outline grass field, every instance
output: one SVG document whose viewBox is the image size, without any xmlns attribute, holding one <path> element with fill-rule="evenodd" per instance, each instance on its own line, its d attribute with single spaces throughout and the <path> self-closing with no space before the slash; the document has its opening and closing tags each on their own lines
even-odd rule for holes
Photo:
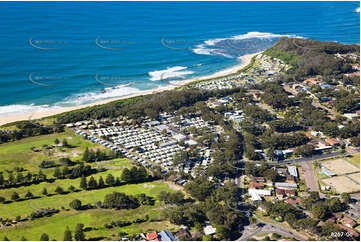
<svg viewBox="0 0 361 242">
<path fill-rule="evenodd" d="M 358 167 L 360 167 L 360 153 L 356 153 L 358 154 L 353 154 L 352 157 L 346 159 L 349 161 L 353 164 L 357 166 Z"/>
<path fill-rule="evenodd" d="M 28 240 L 39 240 L 42 233 L 47 232 L 51 239 L 62 240 L 65 228 L 68 225 L 72 231 L 78 223 L 82 223 L 87 227 L 93 228 L 86 232 L 87 239 L 106 239 L 119 240 L 118 231 L 123 231 L 129 234 L 167 229 L 172 230 L 178 227 L 169 223 L 161 214 L 162 209 L 156 196 L 162 191 L 172 191 L 163 181 L 157 181 L 125 185 L 94 190 L 80 190 L 80 178 L 75 179 L 57 179 L 51 183 L 46 182 L 9 189 L 0 189 L 0 196 L 5 197 L 9 203 L 0 204 L 0 217 L 13 219 L 17 216 L 24 218 L 40 208 L 57 208 L 61 212 L 52 216 L 18 223 L 14 225 L 0 229 L 0 239 L 6 236 L 11 240 L 20 240 L 23 235 Z M 12 170 L 16 167 L 26 168 L 26 172 L 38 172 L 41 160 L 51 160 L 56 161 L 63 157 L 68 157 L 74 160 L 81 160 L 82 154 L 87 147 L 94 149 L 105 149 L 101 146 L 90 142 L 75 134 L 70 129 L 63 133 L 38 136 L 0 145 L 0 171 L 7 177 L 7 170 Z M 83 204 L 93 204 L 97 201 L 103 201 L 106 194 L 114 191 L 134 195 L 143 193 L 156 199 L 155 206 L 142 206 L 136 209 L 124 210 L 91 209 L 82 211 L 76 211 L 69 209 L 69 203 L 75 199 L 80 199 Z M 107 175 L 111 174 L 116 177 L 120 177 L 124 168 L 130 168 L 132 161 L 122 158 L 93 163 L 86 163 L 94 167 L 101 167 L 107 170 L 93 175 L 97 180 L 101 176 L 105 179 Z M 151 220 L 140 224 L 134 224 L 120 228 L 106 229 L 103 224 L 119 220 L 132 220 L 143 217 L 149 215 Z M 11 194 L 16 191 L 22 199 L 28 190 L 37 198 L 15 202 L 10 201 Z M 71 148 L 57 147 L 50 150 L 45 149 L 42 145 L 53 145 L 56 138 L 61 141 L 66 138 Z M 57 186 L 61 186 L 66 192 L 71 184 L 80 191 L 59 195 L 54 192 Z M 54 168 L 41 169 L 49 178 L 53 177 Z M 44 188 L 48 190 L 49 196 L 41 195 Z M 41 148 L 40 152 L 31 151 L 32 147 Z"/>
<path fill-rule="evenodd" d="M 158 231 L 166 229 L 172 230 L 178 227 L 164 220 L 161 214 L 158 203 L 154 206 L 144 206 L 131 210 L 116 210 L 94 209 L 83 211 L 76 211 L 72 210 L 68 211 L 63 211 L 50 217 L 46 217 L 17 224 L 16 227 L 2 229 L 0 232 L 0 239 L 6 236 L 11 240 L 20 240 L 23 235 L 29 240 L 39 240 L 42 233 L 46 232 L 50 237 L 50 239 L 63 240 L 63 237 L 66 226 L 68 225 L 74 236 L 74 231 L 76 224 L 81 223 L 85 225 L 85 227 L 91 227 L 92 229 L 85 233 L 87 239 L 96 238 L 103 238 L 119 240 L 118 234 L 120 230 L 130 234 L 135 234 L 143 232 Z M 143 217 L 147 214 L 153 221 L 149 221 L 120 228 L 105 229 L 104 224 L 119 220 L 132 220 Z"/>
<path fill-rule="evenodd" d="M 56 179 L 53 183 L 43 182 L 38 184 L 34 184 L 29 186 L 24 186 L 17 188 L 12 188 L 8 189 L 0 190 L 0 196 L 4 197 L 10 200 L 12 193 L 16 191 L 22 198 L 28 191 L 32 192 L 36 196 L 42 196 L 42 192 L 45 187 L 49 194 L 53 193 L 57 186 L 61 186 L 66 191 L 71 185 L 80 190 L 79 184 L 80 186 L 80 178 L 75 179 Z M 92 175 L 97 181 L 100 176 L 102 176 L 104 180 L 108 174 L 112 174 L 115 177 L 120 177 L 124 168 L 130 168 L 130 161 L 125 159 L 115 159 L 110 161 L 99 162 L 101 166 L 109 170 Z M 97 164 L 90 164 L 94 166 Z M 52 172 L 51 175 L 52 177 Z"/>
<path fill-rule="evenodd" d="M 32 172 L 36 172 L 39 170 L 39 166 L 42 160 L 51 160 L 56 161 L 63 157 L 67 157 L 73 160 L 80 159 L 82 154 L 86 147 L 93 148 L 102 148 L 102 146 L 90 142 L 77 135 L 68 129 L 66 132 L 55 134 L 45 135 L 27 138 L 18 141 L 2 144 L 0 146 L 0 171 L 12 170 L 16 167 L 20 167 Z M 54 144 L 55 139 L 59 139 L 61 142 L 64 138 L 72 146 L 71 148 L 57 147 L 50 150 L 43 149 L 43 145 L 50 145 Z M 31 150 L 32 147 L 41 148 L 42 152 L 35 152 Z M 43 169 L 44 173 L 52 174 L 53 169 Z M 4 173 L 5 177 L 8 173 Z"/>
<path fill-rule="evenodd" d="M 16 202 L 12 202 L 8 204 L 0 204 L 0 211 L 1 217 L 6 218 L 14 218 L 19 215 L 24 216 L 28 215 L 35 210 L 48 207 L 53 208 L 69 207 L 70 202 L 75 199 L 80 199 L 84 204 L 89 203 L 94 204 L 97 200 L 103 201 L 105 195 L 114 191 L 119 192 L 123 192 L 129 195 L 144 193 L 153 197 L 157 195 L 160 191 L 168 189 L 168 185 L 160 182 L 155 181 L 155 182 L 144 183 L 138 184 L 129 184 L 116 187 L 110 187 L 102 189 L 81 191 L 77 192 L 70 193 L 62 195 L 44 196 L 40 197 L 40 198 L 21 201 Z M 77 186 L 79 183 L 73 184 Z"/>
</svg>

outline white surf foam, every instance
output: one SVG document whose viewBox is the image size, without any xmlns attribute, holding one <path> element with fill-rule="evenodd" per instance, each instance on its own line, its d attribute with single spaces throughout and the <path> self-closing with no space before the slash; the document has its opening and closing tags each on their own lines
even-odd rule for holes
<svg viewBox="0 0 361 242">
<path fill-rule="evenodd" d="M 264 32 L 247 32 L 249 33 L 234 36 L 227 38 L 220 38 L 212 39 L 204 41 L 204 43 L 197 45 L 192 51 L 197 54 L 204 55 L 222 55 L 226 57 L 232 57 L 228 55 L 224 53 L 223 53 L 221 49 L 215 48 L 216 44 L 222 41 L 230 40 L 234 40 L 257 39 L 268 39 L 285 37 L 296 38 L 304 38 L 296 35 L 288 35 L 276 34 Z"/>
<path fill-rule="evenodd" d="M 116 87 L 110 88 L 105 88 L 104 91 L 97 91 L 71 95 L 71 96 L 67 98 L 63 101 L 56 103 L 56 105 L 65 106 L 75 106 L 92 103 L 96 101 L 104 100 L 112 98 L 124 96 L 134 94 L 141 91 L 139 89 L 132 87 L 121 85 Z"/>
<path fill-rule="evenodd" d="M 32 113 L 40 113 L 55 110 L 60 108 L 76 106 L 87 104 L 102 100 L 134 94 L 141 91 L 139 89 L 132 87 L 121 85 L 116 87 L 110 88 L 105 88 L 104 91 L 97 91 L 78 94 L 74 94 L 70 96 L 62 101 L 58 102 L 53 105 L 38 105 L 32 104 L 26 105 L 18 104 L 4 106 L 0 106 L 0 117 L 5 117 L 11 115 L 29 114 L 29 120 Z"/>
<path fill-rule="evenodd" d="M 176 66 L 174 67 L 170 67 L 164 70 L 159 70 L 153 71 L 148 73 L 151 81 L 157 81 L 172 78 L 181 78 L 187 75 L 195 73 L 192 71 L 187 70 L 186 71 L 187 67 L 180 66 Z"/>
<path fill-rule="evenodd" d="M 14 115 L 28 113 L 30 114 L 36 112 L 44 112 L 59 108 L 61 108 L 59 106 L 41 105 L 30 104 L 30 105 L 15 104 L 13 105 L 0 106 L 0 116 Z"/>
</svg>

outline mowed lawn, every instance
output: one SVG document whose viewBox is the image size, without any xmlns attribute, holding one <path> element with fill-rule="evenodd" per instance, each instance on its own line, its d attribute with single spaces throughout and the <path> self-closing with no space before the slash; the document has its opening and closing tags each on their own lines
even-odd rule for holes
<svg viewBox="0 0 361 242">
<path fill-rule="evenodd" d="M 64 131 L 66 132 L 38 136 L 27 138 L 21 140 L 3 144 L 0 144 L 0 171 L 12 170 L 16 167 L 20 167 L 32 172 L 38 172 L 42 160 L 51 160 L 56 161 L 63 157 L 67 157 L 73 160 L 80 159 L 82 154 L 86 147 L 93 148 L 102 148 L 102 146 L 90 142 L 77 135 L 71 130 Z M 58 139 L 61 143 L 64 138 L 73 147 L 71 148 L 57 147 L 47 151 L 42 145 L 53 145 L 55 140 Z M 31 150 L 32 147 L 41 148 L 42 152 L 35 152 Z M 44 172 L 45 173 L 52 169 L 45 169 Z M 7 173 L 3 174 L 7 176 Z"/>
<path fill-rule="evenodd" d="M 53 183 L 43 182 L 38 184 L 34 184 L 29 186 L 23 186 L 16 188 L 4 189 L 0 189 L 0 195 L 8 200 L 11 200 L 11 196 L 13 192 L 17 192 L 22 199 L 25 195 L 29 190 L 34 196 L 43 196 L 42 193 L 43 189 L 46 188 L 49 194 L 55 194 L 55 190 L 58 186 L 62 187 L 66 191 L 68 191 L 69 186 L 73 185 L 76 189 L 80 189 L 80 182 L 81 178 L 77 178 L 75 179 L 56 179 Z M 110 160 L 108 161 L 98 162 L 98 165 L 103 167 L 107 169 L 106 171 L 97 173 L 92 175 L 98 182 L 99 177 L 102 176 L 104 181 L 105 181 L 107 175 L 111 174 L 115 177 L 120 177 L 124 168 L 129 168 L 131 167 L 129 159 L 118 159 Z M 95 167 L 97 165 L 94 163 L 90 163 L 90 165 Z M 51 177 L 53 173 L 53 169 L 51 169 Z M 89 179 L 90 175 L 86 178 Z"/>
<path fill-rule="evenodd" d="M 130 234 L 134 234 L 144 232 L 158 231 L 167 229 L 172 231 L 178 227 L 171 224 L 163 218 L 158 202 L 153 206 L 142 206 L 136 209 L 122 210 L 91 209 L 83 211 L 76 211 L 72 210 L 68 211 L 63 211 L 50 217 L 46 217 L 17 224 L 15 227 L 7 228 L 0 230 L 0 239 L 6 236 L 11 240 L 20 240 L 23 236 L 28 240 L 39 240 L 43 232 L 47 233 L 51 240 L 63 240 L 64 232 L 68 225 L 74 236 L 74 231 L 76 224 L 81 223 L 88 227 L 93 228 L 89 231 L 85 232 L 86 239 L 106 239 L 119 240 L 118 235 L 119 231 L 124 231 Z M 121 228 L 117 227 L 110 229 L 106 229 L 104 225 L 113 221 L 121 220 L 132 221 L 138 218 L 142 218 L 146 215 L 150 216 L 150 221 L 138 224 L 134 224 Z"/>
<path fill-rule="evenodd" d="M 353 154 L 352 157 L 346 159 L 349 161 L 353 164 L 357 166 L 358 167 L 360 167 L 360 153 L 355 153 L 357 154 Z"/>
<path fill-rule="evenodd" d="M 37 184 L 8 189 L 0 189 L 0 195 L 10 201 L 11 195 L 16 191 L 22 199 L 29 190 L 37 198 L 0 204 L 0 217 L 13 219 L 17 216 L 24 218 L 40 208 L 57 208 L 61 212 L 52 216 L 19 223 L 16 225 L 0 229 L 0 240 L 6 236 L 11 240 L 20 240 L 23 236 L 28 240 L 39 240 L 42 233 L 48 233 L 51 240 L 62 240 L 67 225 L 74 232 L 76 224 L 81 223 L 93 229 L 86 232 L 87 239 L 106 239 L 119 240 L 118 232 L 123 231 L 130 234 L 143 232 L 158 231 L 165 229 L 173 230 L 178 227 L 169 223 L 161 214 L 162 209 L 156 196 L 162 191 L 172 191 L 163 181 L 157 181 L 125 185 L 94 190 L 83 190 L 79 188 L 80 178 L 75 179 L 56 179 L 53 183 L 44 182 Z M 70 129 L 63 133 L 38 136 L 0 145 L 0 171 L 7 177 L 7 170 L 12 170 L 16 167 L 26 168 L 24 175 L 28 172 L 38 173 L 41 160 L 51 160 L 56 161 L 63 157 L 68 157 L 75 161 L 80 159 L 86 147 L 93 149 L 104 149 L 104 147 L 90 142 L 75 134 Z M 154 206 L 142 206 L 136 209 L 124 210 L 91 209 L 82 211 L 75 211 L 69 208 L 69 203 L 75 199 L 81 200 L 83 204 L 94 204 L 98 201 L 104 201 L 105 195 L 113 192 L 121 192 L 131 195 L 143 193 L 154 198 L 156 202 Z M 102 167 L 107 169 L 92 176 L 98 180 L 101 175 L 105 181 L 106 175 L 111 174 L 115 177 L 120 177 L 124 168 L 131 168 L 131 161 L 123 158 L 93 163 L 85 163 L 95 167 Z M 121 228 L 105 229 L 104 224 L 119 220 L 132 220 L 149 215 L 151 221 L 138 224 L 134 224 Z M 49 151 L 43 148 L 43 145 L 52 145 L 57 137 L 61 141 L 65 138 L 72 148 L 57 147 Z M 66 192 L 71 185 L 80 191 L 59 195 L 54 192 L 57 186 L 61 186 Z M 48 177 L 52 179 L 55 168 L 41 169 Z M 30 149 L 34 147 L 41 148 L 42 152 L 35 152 Z M 46 188 L 50 196 L 44 196 L 41 191 Z"/>
<path fill-rule="evenodd" d="M 160 182 L 155 181 L 153 182 L 144 183 L 136 184 L 128 184 L 120 186 L 114 187 L 110 187 L 102 189 L 88 190 L 82 190 L 78 192 L 74 192 L 62 195 L 44 196 L 43 195 L 39 198 L 15 202 L 13 202 L 6 204 L 0 204 L 0 213 L 2 218 L 15 218 L 16 216 L 20 216 L 24 217 L 30 214 L 34 211 L 41 208 L 56 208 L 60 209 L 62 207 L 69 208 L 69 203 L 75 199 L 79 199 L 85 204 L 89 203 L 93 204 L 97 201 L 103 201 L 106 194 L 113 192 L 121 192 L 125 193 L 129 195 L 133 195 L 141 193 L 144 193 L 155 198 L 159 193 L 161 191 L 169 189 L 167 184 Z"/>
</svg>

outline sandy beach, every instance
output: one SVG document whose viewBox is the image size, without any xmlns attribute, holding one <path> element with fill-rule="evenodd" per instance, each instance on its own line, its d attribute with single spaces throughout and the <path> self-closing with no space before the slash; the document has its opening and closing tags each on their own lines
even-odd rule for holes
<svg viewBox="0 0 361 242">
<path fill-rule="evenodd" d="M 108 103 L 114 101 L 133 97 L 138 96 L 150 94 L 174 89 L 177 87 L 196 81 L 209 79 L 216 78 L 232 74 L 237 72 L 249 64 L 253 56 L 254 56 L 260 53 L 253 53 L 255 54 L 250 54 L 240 57 L 241 63 L 230 68 L 225 69 L 210 75 L 199 77 L 181 81 L 178 81 L 176 85 L 171 85 L 151 90 L 141 91 L 135 94 L 118 97 L 99 101 L 83 105 L 71 107 L 58 108 L 53 110 L 36 112 L 23 114 L 9 115 L 5 117 L 0 117 L 0 125 L 2 125 L 13 122 L 17 121 L 26 120 L 33 120 L 43 118 L 62 113 L 91 106 L 99 105 Z"/>
</svg>

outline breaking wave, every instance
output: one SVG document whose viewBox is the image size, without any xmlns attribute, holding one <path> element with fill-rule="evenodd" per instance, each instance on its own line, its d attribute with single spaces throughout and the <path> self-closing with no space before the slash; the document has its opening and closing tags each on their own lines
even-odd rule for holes
<svg viewBox="0 0 361 242">
<path fill-rule="evenodd" d="M 156 81 L 163 80 L 171 78 L 182 78 L 186 76 L 187 75 L 195 73 L 192 71 L 187 70 L 186 71 L 187 67 L 180 66 L 176 66 L 174 67 L 170 67 L 164 70 L 160 70 L 154 71 L 148 73 L 151 81 Z"/>
</svg>

